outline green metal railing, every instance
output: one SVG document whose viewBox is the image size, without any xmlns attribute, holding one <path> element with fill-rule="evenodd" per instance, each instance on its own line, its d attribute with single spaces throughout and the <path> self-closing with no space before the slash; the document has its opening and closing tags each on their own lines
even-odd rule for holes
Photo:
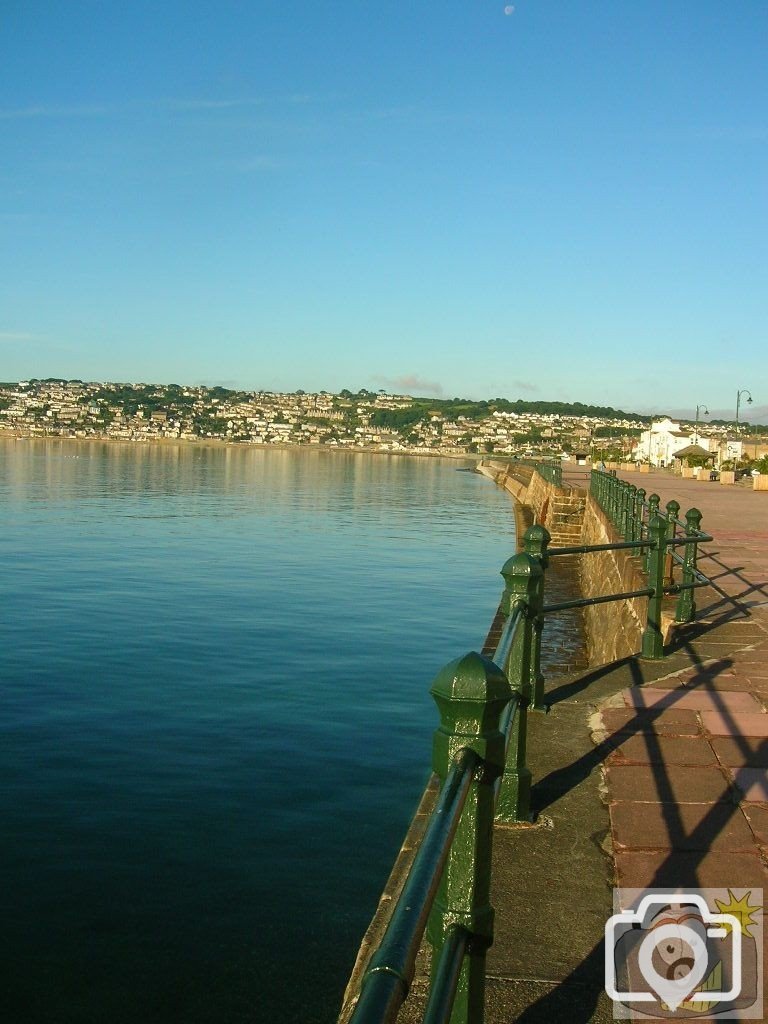
<svg viewBox="0 0 768 1024">
<path fill-rule="evenodd" d="M 537 615 L 535 598 L 540 592 L 541 564 L 525 551 L 505 563 L 504 625 L 492 659 L 472 652 L 446 666 L 435 679 L 430 691 L 437 705 L 441 721 L 433 739 L 433 767 L 442 784 L 439 798 L 384 935 L 363 976 L 359 997 L 349 1024 L 386 1024 L 395 1020 L 409 989 L 417 955 L 425 932 L 432 951 L 432 979 L 424 1020 L 428 1023 L 475 1024 L 483 1019 L 486 951 L 492 940 L 493 913 L 489 900 L 491 858 L 494 820 L 504 823 L 530 821 L 531 774 L 526 764 L 527 713 L 532 691 L 532 654 Z"/>
<path fill-rule="evenodd" d="M 665 594 L 678 594 L 674 619 L 681 624 L 695 620 L 696 608 L 694 590 L 711 582 L 698 569 L 698 544 L 712 540 L 711 536 L 700 530 L 702 514 L 697 508 L 688 509 L 684 521 L 679 518 L 680 504 L 674 499 L 667 502 L 664 516 L 660 510 L 660 497 L 655 493 L 647 497 L 644 489 L 617 478 L 615 472 L 593 470 L 590 479 L 590 492 L 618 533 L 630 543 L 643 548 L 642 566 L 653 592 L 649 600 L 654 618 L 661 615 L 661 603 Z M 663 657 L 663 649 L 656 635 L 652 640 L 644 636 L 643 654 L 647 657 Z M 653 525 L 657 519 L 664 524 L 663 538 L 659 536 L 662 527 Z M 684 546 L 683 555 L 674 549 Z M 680 578 L 674 578 L 677 568 Z"/>
<path fill-rule="evenodd" d="M 382 939 L 367 965 L 349 1024 L 392 1024 L 409 993 L 418 953 L 425 935 L 432 951 L 430 988 L 423 1019 L 426 1024 L 483 1024 L 486 952 L 493 940 L 493 912 L 489 898 L 494 824 L 530 822 L 531 774 L 526 762 L 528 711 L 547 710 L 541 664 L 542 630 L 546 615 L 565 609 L 637 597 L 648 597 L 647 621 L 642 639 L 642 657 L 656 659 L 664 656 L 661 613 L 664 595 L 678 593 L 677 620 L 686 623 L 695 617 L 694 589 L 709 582 L 697 569 L 698 543 L 713 539 L 700 531 L 701 513 L 691 508 L 682 523 L 677 502 L 668 502 L 666 516 L 660 515 L 658 495 L 648 497 L 609 473 L 593 472 L 590 491 L 623 540 L 603 544 L 549 548 L 550 535 L 543 525 L 533 525 L 525 532 L 523 550 L 508 560 L 501 571 L 506 583 L 499 613 L 498 639 L 484 648 L 485 654 L 471 652 L 445 666 L 436 676 L 430 691 L 438 707 L 440 723 L 433 740 L 433 768 L 440 781 L 440 794 Z M 637 553 L 648 585 L 627 592 L 549 604 L 544 601 L 546 572 L 551 557 L 624 549 Z M 673 579 L 675 567 L 683 573 L 679 583 Z"/>
<path fill-rule="evenodd" d="M 510 460 L 481 460 L 481 464 L 491 464 L 495 461 L 498 464 L 505 465 L 507 473 L 511 473 L 516 468 L 524 468 L 534 470 L 548 482 L 557 487 L 563 487 L 562 464 L 559 460 L 548 461 L 537 459 L 514 458 Z"/>
<path fill-rule="evenodd" d="M 537 463 L 534 466 L 535 471 L 539 473 L 545 480 L 557 487 L 562 487 L 563 483 L 562 474 L 562 466 L 559 464 Z"/>
</svg>

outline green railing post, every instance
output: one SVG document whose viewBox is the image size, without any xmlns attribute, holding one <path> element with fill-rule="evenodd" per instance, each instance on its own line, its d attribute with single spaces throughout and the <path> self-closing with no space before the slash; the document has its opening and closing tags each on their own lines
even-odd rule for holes
<svg viewBox="0 0 768 1024">
<path fill-rule="evenodd" d="M 646 492 L 645 488 L 639 487 L 635 493 L 635 533 L 634 540 L 640 540 L 644 539 L 644 515 Z"/>
<path fill-rule="evenodd" d="M 621 480 L 621 505 L 620 512 L 621 534 L 624 539 L 628 539 L 629 535 L 630 525 L 629 513 L 630 507 L 630 484 L 626 481 Z"/>
<path fill-rule="evenodd" d="M 613 497 L 613 488 L 614 482 L 613 478 L 608 475 L 605 481 L 605 503 L 604 510 L 608 519 L 612 521 Z"/>
<path fill-rule="evenodd" d="M 611 470 L 609 505 L 608 517 L 615 528 L 617 524 L 618 498 L 618 481 L 615 476 L 615 472 Z"/>
<path fill-rule="evenodd" d="M 627 540 L 632 541 L 636 540 L 636 501 L 637 487 L 630 483 L 627 490 L 627 532 L 625 536 Z"/>
<path fill-rule="evenodd" d="M 694 583 L 697 564 L 697 552 L 698 542 L 696 536 L 700 530 L 702 514 L 697 508 L 690 508 L 686 514 L 686 535 L 689 539 L 685 545 L 682 578 L 682 582 L 689 585 Z M 676 622 L 691 622 L 695 620 L 696 614 L 695 589 L 691 588 L 680 592 L 676 608 Z"/>
<path fill-rule="evenodd" d="M 647 623 L 642 638 L 641 654 L 643 658 L 657 660 L 664 657 L 663 637 L 661 621 L 666 553 L 666 538 L 668 522 L 660 515 L 654 515 L 648 523 L 649 535 L 652 545 L 650 549 L 649 586 L 654 592 L 648 597 Z"/>
<path fill-rule="evenodd" d="M 524 535 L 524 551 L 536 559 L 543 571 L 537 579 L 537 585 L 531 601 L 530 611 L 533 625 L 533 634 L 529 675 L 531 691 L 531 710 L 544 711 L 548 709 L 544 699 L 544 678 L 541 668 L 541 652 L 544 623 L 543 607 L 546 570 L 548 566 L 547 547 L 551 539 L 549 531 L 541 525 L 532 525 Z"/>
<path fill-rule="evenodd" d="M 511 690 L 505 675 L 492 661 L 472 652 L 446 666 L 435 678 L 431 691 L 440 712 L 440 725 L 433 738 L 433 768 L 444 784 L 455 756 L 464 748 L 473 749 L 482 759 L 482 768 L 477 772 L 463 810 L 427 927 L 427 936 L 433 950 L 433 977 L 449 929 L 458 925 L 471 934 L 468 950 L 463 960 L 450 1024 L 482 1024 L 484 1016 L 485 966 L 487 948 L 493 939 L 493 911 L 490 905 L 490 885 L 494 803 L 494 784 L 504 766 L 504 737 L 499 728 L 501 714 L 511 698 Z"/>
<path fill-rule="evenodd" d="M 646 524 L 646 532 L 649 539 L 650 539 L 649 525 L 652 518 L 660 513 L 660 496 L 654 492 L 648 498 L 648 514 Z M 646 548 L 644 554 L 644 570 L 647 574 L 650 570 L 651 554 L 651 548 Z"/>
<path fill-rule="evenodd" d="M 511 688 L 519 696 L 509 732 L 505 764 L 497 799 L 496 820 L 503 822 L 530 821 L 530 802 L 531 774 L 526 763 L 527 729 L 527 717 L 531 699 L 531 671 L 536 597 L 543 571 L 537 559 L 523 551 L 507 561 L 501 571 L 506 583 L 510 614 L 522 606 L 523 613 L 510 652 L 508 665 L 504 666 Z"/>
<path fill-rule="evenodd" d="M 673 499 L 667 502 L 666 509 L 668 523 L 666 536 L 668 540 L 674 540 L 676 536 L 677 525 L 675 520 L 678 518 L 680 510 L 680 503 Z M 666 552 L 665 573 L 664 585 L 671 586 L 674 582 L 674 563 L 672 557 L 673 547 L 669 547 Z"/>
</svg>

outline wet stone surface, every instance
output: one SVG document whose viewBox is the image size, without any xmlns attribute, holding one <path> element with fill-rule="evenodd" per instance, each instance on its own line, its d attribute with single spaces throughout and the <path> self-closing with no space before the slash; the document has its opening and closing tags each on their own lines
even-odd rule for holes
<svg viewBox="0 0 768 1024">
<path fill-rule="evenodd" d="M 576 608 L 553 613 L 546 617 L 542 641 L 542 670 L 548 680 L 587 668 L 587 656 L 582 609 Z M 545 603 L 549 604 L 582 598 L 577 556 L 564 556 L 552 559 L 546 573 Z"/>
</svg>

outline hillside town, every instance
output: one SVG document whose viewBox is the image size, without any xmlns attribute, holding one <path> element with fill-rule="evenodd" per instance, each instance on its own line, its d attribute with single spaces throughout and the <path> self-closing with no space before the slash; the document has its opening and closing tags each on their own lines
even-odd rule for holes
<svg viewBox="0 0 768 1024">
<path fill-rule="evenodd" d="M 442 455 L 489 454 L 526 458 L 551 458 L 564 460 L 640 462 L 669 467 L 676 460 L 717 469 L 768 455 L 767 432 L 741 424 L 683 424 L 664 417 L 654 420 L 634 414 L 594 415 L 581 412 L 544 412 L 529 408 L 543 403 L 431 399 L 369 391 L 312 394 L 235 391 L 220 387 L 110 383 L 49 379 L 0 384 L 0 432 L 21 437 L 99 438 L 126 441 L 177 440 L 195 442 L 217 441 L 250 445 L 315 445 L 343 449 Z"/>
</svg>

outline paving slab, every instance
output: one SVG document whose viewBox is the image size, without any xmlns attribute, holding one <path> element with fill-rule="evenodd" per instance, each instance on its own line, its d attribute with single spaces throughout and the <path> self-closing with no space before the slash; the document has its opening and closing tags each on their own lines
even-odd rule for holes
<svg viewBox="0 0 768 1024">
<path fill-rule="evenodd" d="M 700 689 L 694 690 L 683 687 L 677 687 L 673 689 L 658 689 L 640 688 L 629 691 L 624 695 L 627 706 L 639 708 L 668 707 L 699 710 L 717 710 L 726 709 L 733 712 L 758 712 L 762 710 L 761 703 L 749 692 L 714 692 Z"/>
<path fill-rule="evenodd" d="M 634 801 L 644 803 L 670 802 L 675 803 L 709 803 L 722 801 L 735 802 L 736 798 L 729 773 L 718 767 L 695 767 L 675 765 L 664 765 L 664 771 L 659 773 L 658 766 L 644 765 L 619 765 L 614 763 L 606 766 L 606 780 L 612 801 Z"/>
<path fill-rule="evenodd" d="M 688 679 L 680 678 L 674 685 L 670 684 L 674 681 L 666 680 L 656 681 L 646 684 L 646 688 L 651 688 L 655 690 L 682 690 L 692 692 L 743 692 L 746 688 L 746 676 L 741 674 L 721 672 L 715 677 L 711 678 L 705 675 L 692 675 Z"/>
<path fill-rule="evenodd" d="M 689 885 L 697 887 L 762 887 L 768 890 L 768 874 L 757 846 L 753 852 L 712 852 L 704 853 L 696 851 L 618 851 L 615 858 L 618 886 L 637 888 Z"/>
<path fill-rule="evenodd" d="M 606 731 L 610 736 L 649 731 L 658 735 L 679 736 L 696 736 L 701 734 L 702 729 L 699 717 L 695 711 L 674 708 L 663 710 L 638 711 L 634 709 L 609 709 L 602 712 L 602 719 Z"/>
<path fill-rule="evenodd" d="M 689 765 L 695 766 L 718 765 L 718 760 L 708 740 L 702 737 L 657 736 L 646 731 L 641 735 L 628 736 L 607 758 L 607 763 L 612 764 Z"/>
<path fill-rule="evenodd" d="M 736 768 L 745 767 L 768 769 L 768 741 L 761 738 L 744 736 L 736 738 L 713 737 L 710 743 L 720 763 L 727 766 Z"/>
<path fill-rule="evenodd" d="M 668 804 L 626 801 L 612 804 L 610 811 L 613 841 L 617 853 L 626 850 L 723 851 L 754 852 L 755 839 L 743 813 L 732 802 Z"/>
<path fill-rule="evenodd" d="M 758 843 L 763 847 L 768 846 L 768 803 L 750 803 L 744 805 L 744 813 L 749 825 L 753 832 Z"/>
<path fill-rule="evenodd" d="M 734 768 L 726 769 L 740 795 L 741 802 L 761 802 L 768 801 L 768 772 L 764 769 L 743 767 L 738 769 Z"/>
<path fill-rule="evenodd" d="M 757 738 L 758 737 L 768 737 L 768 714 L 762 713 L 737 713 L 727 714 L 721 711 L 701 711 L 701 722 L 703 727 L 710 735 L 723 737 L 740 736 Z"/>
</svg>

